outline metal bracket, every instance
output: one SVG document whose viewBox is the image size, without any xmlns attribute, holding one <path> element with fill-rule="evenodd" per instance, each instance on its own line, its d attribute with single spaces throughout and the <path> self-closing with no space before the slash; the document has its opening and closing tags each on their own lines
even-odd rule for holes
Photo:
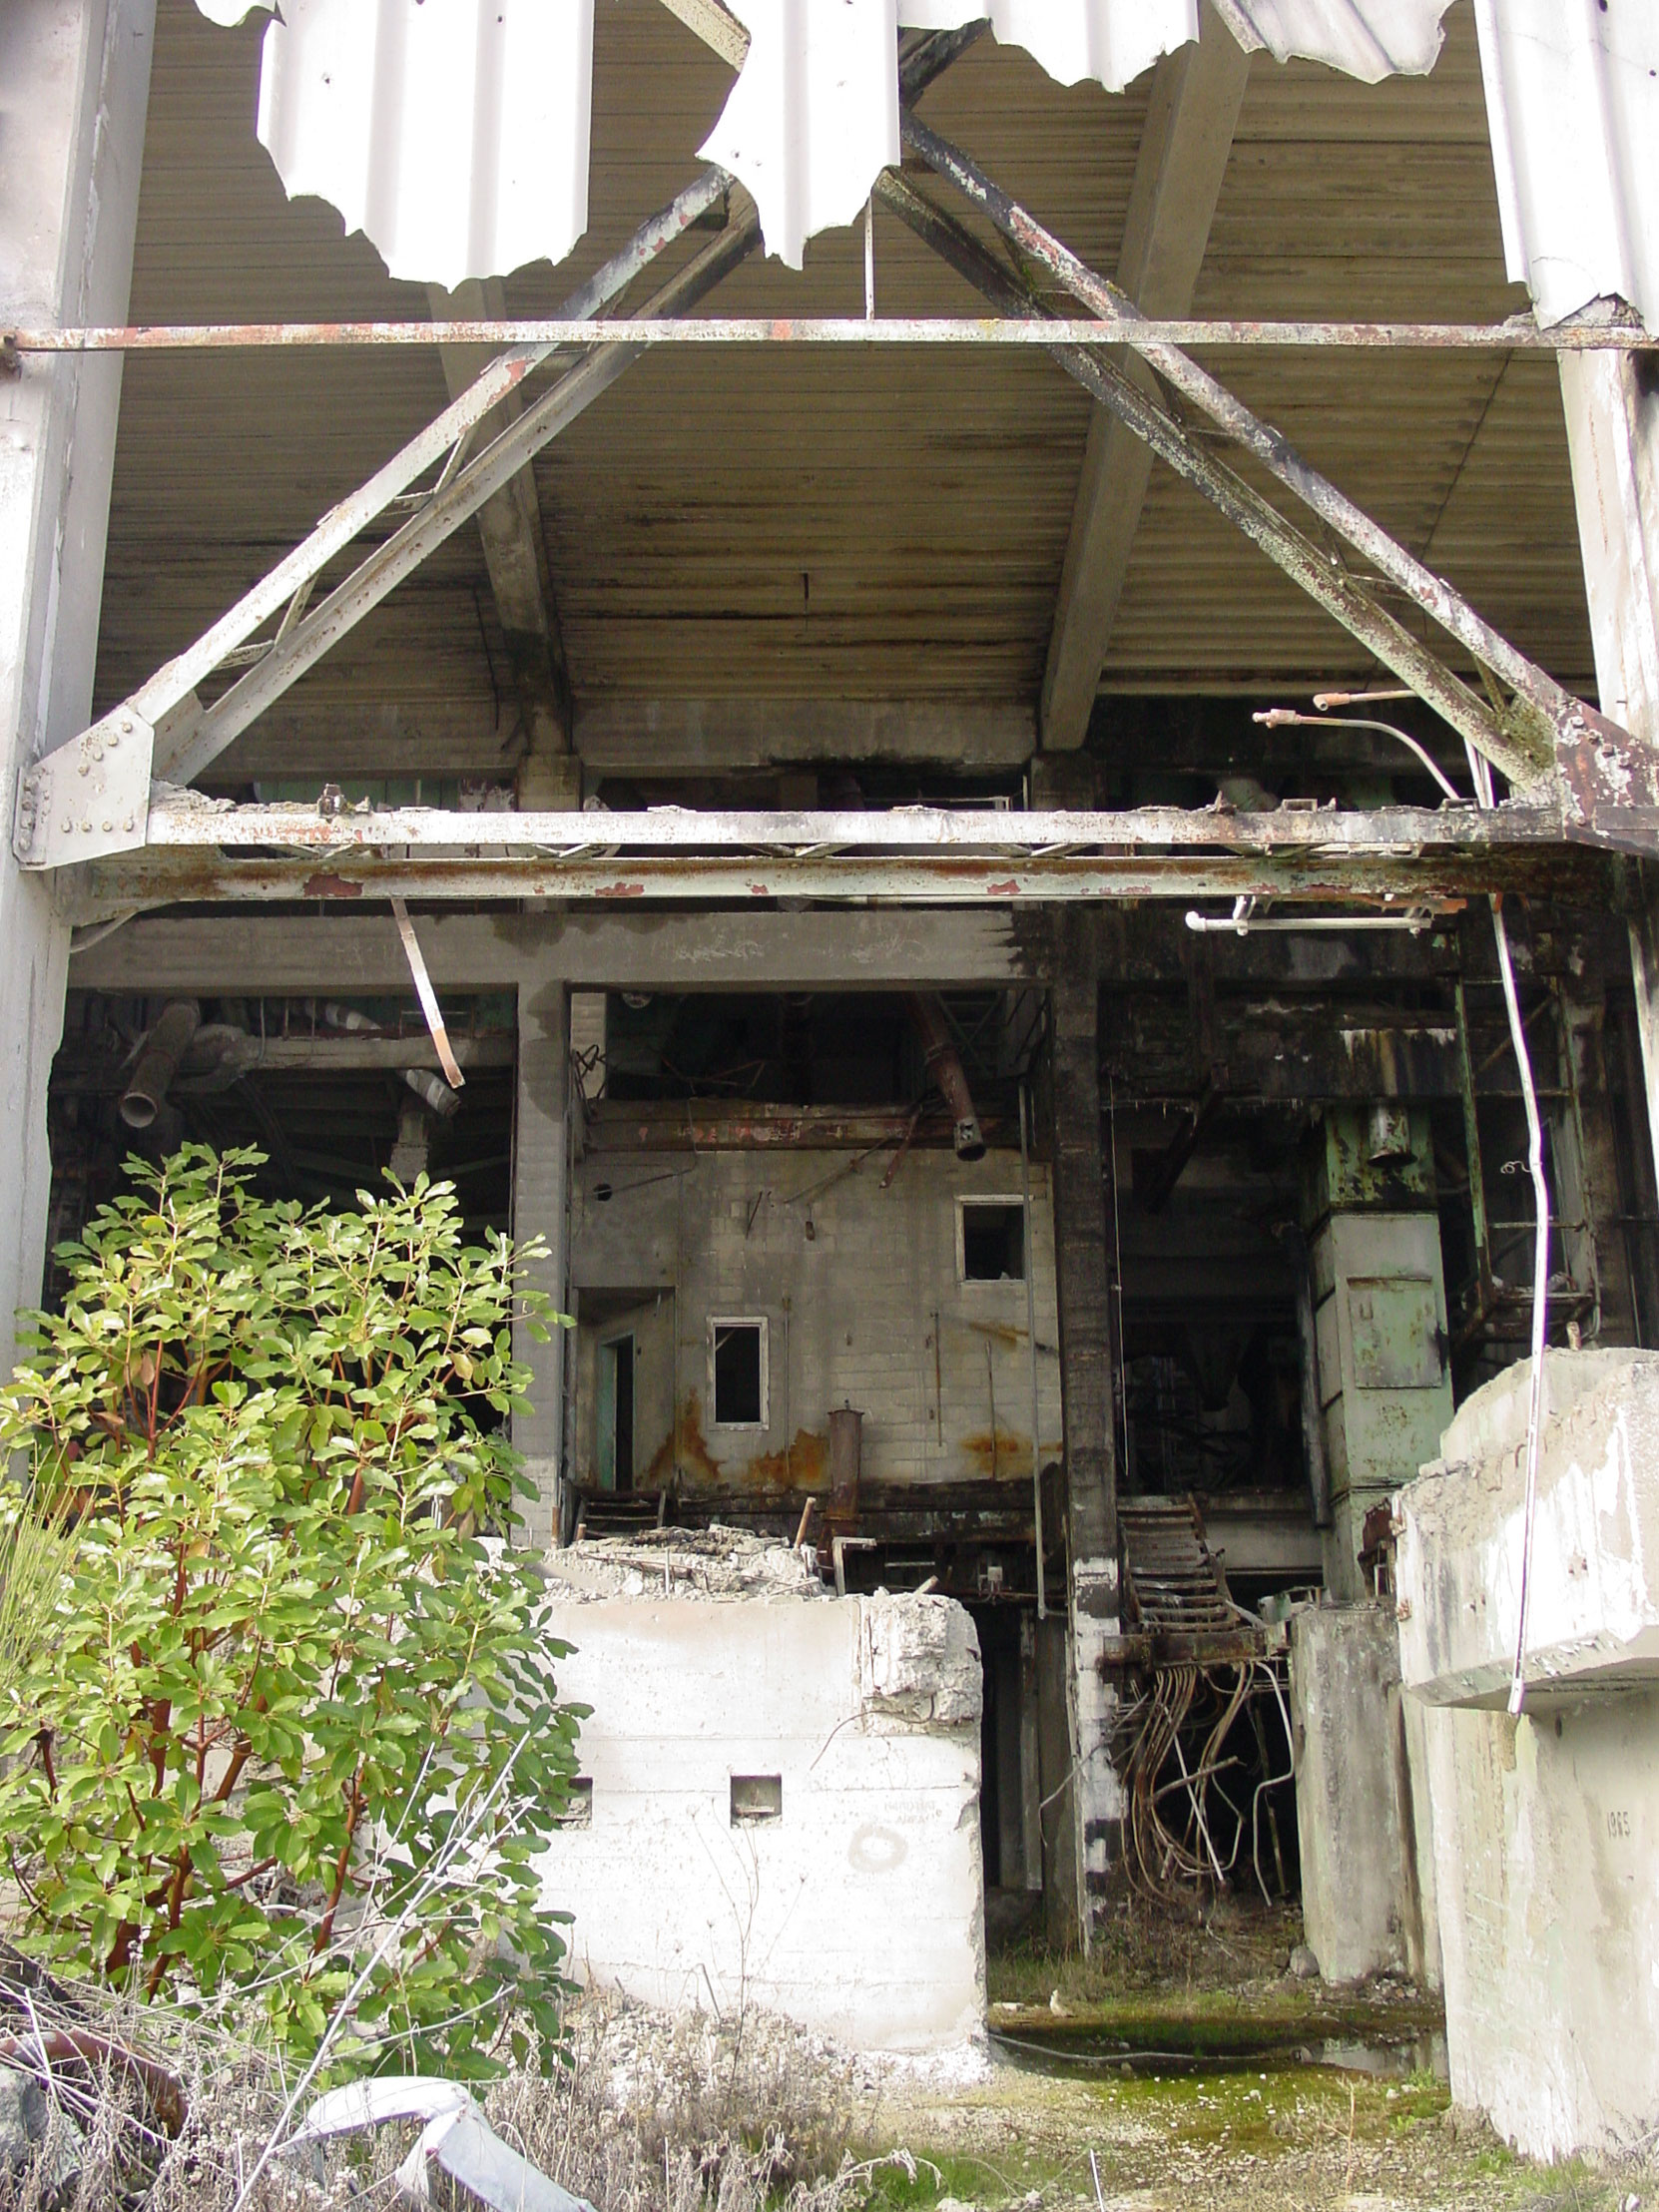
<svg viewBox="0 0 1659 2212">
<path fill-rule="evenodd" d="M 153 726 L 126 704 L 84 732 L 78 739 L 35 761 L 20 776 L 12 850 L 24 869 L 47 869 L 142 847 L 146 841 L 155 737 Z"/>
<path fill-rule="evenodd" d="M 1577 701 L 1556 730 L 1556 753 L 1565 830 L 1568 836 L 1649 857 L 1659 855 L 1659 752 L 1591 708 Z"/>
</svg>

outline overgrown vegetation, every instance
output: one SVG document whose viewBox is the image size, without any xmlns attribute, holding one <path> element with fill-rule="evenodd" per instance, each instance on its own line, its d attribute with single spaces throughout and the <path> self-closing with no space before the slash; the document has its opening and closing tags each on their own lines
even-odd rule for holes
<svg viewBox="0 0 1659 2212">
<path fill-rule="evenodd" d="M 0 1394 L 0 1457 L 20 1455 L 27 1479 L 5 1485 L 0 1626 L 0 1814 L 24 1947 L 122 1990 L 204 2011 L 234 1998 L 245 2029 L 251 1999 L 289 2059 L 308 2056 L 349 1991 L 342 2048 L 357 2062 L 475 2074 L 555 2046 L 563 1943 L 531 1871 L 566 1799 L 578 1714 L 555 1703 L 537 1616 L 542 1584 L 529 1557 L 486 1539 L 507 1526 L 518 1476 L 500 1423 L 526 1380 L 511 1359 L 510 1323 L 528 1253 L 466 1245 L 452 1189 L 420 1182 L 341 1213 L 264 1200 L 254 1186 L 261 1155 L 188 1148 L 158 1168 L 132 1162 L 135 1191 L 102 1210 L 65 1259 L 71 1278 L 62 1313 L 36 1316 L 28 1359 Z"/>
</svg>

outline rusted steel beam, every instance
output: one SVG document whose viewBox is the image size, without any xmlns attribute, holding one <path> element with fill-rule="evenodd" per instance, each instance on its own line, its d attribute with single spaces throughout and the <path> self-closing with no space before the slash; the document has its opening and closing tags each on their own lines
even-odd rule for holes
<svg viewBox="0 0 1659 2212">
<path fill-rule="evenodd" d="M 1117 900 L 1266 898 L 1341 906 L 1446 908 L 1496 887 L 1591 906 L 1611 899 L 1606 868 L 1588 846 L 1518 845 L 1476 850 L 1374 852 L 1339 850 L 1260 853 L 1133 853 L 1120 856 L 940 854 L 842 855 L 749 859 L 714 856 L 549 857 L 522 853 L 412 857 L 345 852 L 238 859 L 211 849 L 152 849 L 88 863 L 79 875 L 81 919 L 183 902 L 465 900 L 559 899 L 610 905 L 738 903 L 777 898 L 963 905 Z"/>
<path fill-rule="evenodd" d="M 1297 585 L 1521 789 L 1533 790 L 1548 773 L 1545 756 L 1512 737 L 1480 697 L 1401 624 L 1370 589 L 1315 543 L 1110 360 L 1079 347 L 1055 346 L 1054 358 L 1078 382 L 1211 503 Z M 922 197 L 907 181 L 888 172 L 875 187 L 881 202 L 971 283 L 1000 304 L 1025 313 L 1034 303 L 1017 278 L 966 227 Z"/>
<path fill-rule="evenodd" d="M 1512 783 L 1534 783 L 1557 747 L 1591 747 L 1605 777 L 1623 763 L 1637 776 L 1648 755 L 1633 738 L 1573 696 L 1493 628 L 1452 587 L 1409 552 L 1298 454 L 1284 435 L 1262 420 L 1177 346 L 1149 342 L 1136 348 L 1166 382 L 1221 428 L 1340 537 L 1513 692 L 1519 711 L 1496 736 L 1452 722 Z M 986 217 L 1028 263 L 1053 278 L 1103 318 L 1118 319 L 1126 333 L 1140 323 L 1139 311 L 1125 293 L 1082 262 L 963 154 L 905 109 L 900 122 L 904 144 Z M 1649 762 L 1648 779 L 1659 800 L 1659 776 Z M 1387 664 L 1418 689 L 1406 671 L 1391 659 Z"/>
<path fill-rule="evenodd" d="M 151 849 L 288 849 L 321 855 L 448 849 L 476 854 L 534 846 L 542 859 L 648 854 L 675 860 L 720 853 L 746 855 L 745 865 L 799 864 L 839 858 L 951 853 L 1039 861 L 1091 853 L 1111 855 L 1164 849 L 1389 855 L 1461 853 L 1558 844 L 1564 839 L 1563 817 L 1555 806 L 1510 803 L 1495 809 L 1394 807 L 1368 813 L 1286 806 L 1257 813 L 1159 808 L 1119 811 L 990 812 L 984 809 L 911 807 L 880 811 L 697 811 L 675 808 L 609 813 L 460 813 L 416 807 L 329 812 L 299 805 L 228 805 L 163 791 L 153 797 L 147 837 Z"/>
<path fill-rule="evenodd" d="M 861 1151 L 906 1145 L 946 1145 L 952 1143 L 954 1124 L 947 1111 L 916 1116 L 913 1111 L 772 1106 L 704 1099 L 688 1102 L 635 1102 L 602 1100 L 588 1110 L 588 1154 L 610 1151 L 767 1150 L 818 1149 Z M 981 1125 L 989 1135 L 1011 1143 L 1011 1132 L 993 1115 Z"/>
<path fill-rule="evenodd" d="M 395 531 L 203 714 L 179 749 L 171 773 L 178 781 L 190 782 L 476 511 L 503 489 L 529 460 L 593 402 L 639 357 L 639 346 L 622 343 L 600 344 L 439 488 Z M 756 248 L 761 235 L 753 203 L 748 203 L 720 236 L 663 286 L 648 305 L 649 314 L 672 316 L 713 288 Z"/>
<path fill-rule="evenodd" d="M 1566 322 L 1543 326 L 1519 316 L 1497 323 L 1145 317 L 1126 330 L 1117 318 L 959 317 L 687 317 L 668 325 L 635 315 L 604 320 L 569 315 L 545 318 L 435 317 L 428 321 L 264 322 L 98 326 L 11 332 L 4 338 L 21 356 L 115 352 L 231 351 L 469 345 L 565 349 L 621 340 L 647 346 L 800 344 L 873 346 L 908 345 L 1050 347 L 1055 343 L 1132 348 L 1145 354 L 1169 345 L 1262 349 L 1590 352 L 1641 352 L 1659 349 L 1659 336 L 1638 325 Z"/>
<path fill-rule="evenodd" d="M 303 627 L 301 617 L 318 574 L 418 478 L 440 463 L 439 487 L 449 487 L 480 424 L 554 349 L 530 347 L 510 350 L 493 361 L 469 388 L 344 500 L 217 622 L 70 746 L 34 762 L 19 783 L 12 845 L 24 866 L 51 865 L 137 844 L 143 833 L 137 808 L 111 807 L 107 827 L 91 812 L 78 822 L 64 802 L 82 794 L 66 787 L 78 765 L 104 765 L 106 752 L 120 751 L 125 778 L 134 759 L 152 761 L 157 772 L 185 782 L 201 766 L 203 721 L 197 688 L 217 670 L 246 656 L 247 641 L 270 622 L 277 623 L 267 659 L 293 648 Z M 588 318 L 629 286 L 661 254 L 729 196 L 733 183 L 723 170 L 711 167 L 650 220 L 565 302 L 566 311 Z M 58 841 L 73 829 L 82 836 L 66 851 Z M 577 372 L 594 373 L 592 357 Z"/>
</svg>

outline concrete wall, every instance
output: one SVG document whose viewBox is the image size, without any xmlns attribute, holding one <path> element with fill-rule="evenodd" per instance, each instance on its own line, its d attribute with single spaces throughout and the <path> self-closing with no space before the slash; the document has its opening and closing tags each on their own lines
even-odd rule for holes
<svg viewBox="0 0 1659 2212">
<path fill-rule="evenodd" d="M 594 1479 L 595 1346 L 627 1326 L 626 1293 L 639 1294 L 639 1326 L 667 1311 L 667 1379 L 646 1369 L 661 1354 L 655 1329 L 640 1343 L 638 1484 L 660 1487 L 672 1463 L 663 1408 L 677 1402 L 680 1487 L 819 1487 L 827 1481 L 828 1413 L 846 1401 L 863 1412 L 862 1475 L 871 1480 L 1031 1479 L 1031 1389 L 1024 1282 L 963 1282 L 957 1263 L 957 1201 L 964 1197 L 1020 1198 L 1019 1155 L 995 1151 L 973 1165 L 936 1150 L 908 1152 L 884 1191 L 888 1151 L 857 1164 L 850 1152 L 733 1151 L 700 1155 L 589 1154 L 578 1171 L 572 1230 L 572 1275 L 585 1321 L 578 1347 L 576 1473 Z M 712 1316 L 765 1316 L 769 1326 L 769 1416 L 762 1431 L 717 1428 L 708 1397 L 708 1323 Z M 1062 1449 L 1050 1187 L 1047 1167 L 1031 1164 L 1041 1445 L 1045 1461 Z M 589 1323 L 602 1295 L 606 1320 Z"/>
<path fill-rule="evenodd" d="M 1292 1705 L 1297 1749 L 1297 1807 L 1305 1931 L 1326 1981 L 1343 1982 L 1400 1970 L 1422 1985 L 1439 1986 L 1440 1966 L 1428 1810 L 1412 1787 L 1407 1714 L 1402 1705 L 1396 1633 L 1390 1608 L 1373 1604 L 1304 1609 L 1291 1624 Z"/>
<path fill-rule="evenodd" d="M 1530 1556 L 1525 1682 L 1529 1700 L 1642 1681 L 1659 1685 L 1659 1354 L 1601 1351 L 1546 1355 L 1545 1405 Z M 1442 1438 L 1441 1454 L 1402 1495 L 1397 1575 L 1402 1602 L 1401 1649 L 1405 1680 L 1427 1703 L 1505 1703 L 1516 1651 L 1524 1538 L 1525 1447 L 1530 1366 L 1522 1361 L 1469 1396 Z"/>
<path fill-rule="evenodd" d="M 1549 1355 L 1532 1545 L 1524 1711 L 1517 1722 L 1501 1709 L 1516 1648 L 1529 1365 L 1521 1362 L 1466 1400 L 1442 1441 L 1443 1457 L 1401 1495 L 1398 1567 L 1403 1678 L 1420 1707 L 1440 1914 L 1452 2089 L 1460 2102 L 1481 2106 L 1514 2144 L 1537 2157 L 1625 2147 L 1659 2130 L 1659 1626 L 1649 1562 L 1659 1559 L 1659 1358 L 1628 1352 Z"/>
<path fill-rule="evenodd" d="M 1451 2087 L 1457 2102 L 1486 2110 L 1499 2132 L 1527 2154 L 1548 2159 L 1583 2150 L 1612 2151 L 1653 2137 L 1659 2118 L 1659 1692 L 1590 1700 L 1511 1720 L 1502 1712 L 1424 1709 L 1427 1773 L 1433 1805 Z"/>
<path fill-rule="evenodd" d="M 578 1753 L 592 1784 L 591 1825 L 562 1831 L 541 1865 L 548 1904 L 573 1912 L 573 1970 L 657 2006 L 732 2012 L 748 2001 L 775 2010 L 860 2049 L 928 2052 L 962 2045 L 983 2031 L 985 1980 L 978 1807 L 980 1674 L 974 1628 L 963 1609 L 942 1598 L 696 1597 L 664 1595 L 654 1566 L 634 1595 L 554 1598 L 548 1630 L 577 1647 L 556 1669 L 560 1693 L 591 1705 Z M 730 1803 L 733 1775 L 780 1778 L 781 1818 L 735 1826 Z M 581 1552 L 553 1556 L 580 1574 Z"/>
</svg>

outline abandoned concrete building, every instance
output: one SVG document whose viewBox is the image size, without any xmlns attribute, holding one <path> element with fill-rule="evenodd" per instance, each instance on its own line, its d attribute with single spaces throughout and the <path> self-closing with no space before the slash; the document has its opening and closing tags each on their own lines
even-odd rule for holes
<svg viewBox="0 0 1659 2212">
<path fill-rule="evenodd" d="M 1453 2087 L 1529 2149 L 1571 2149 L 1659 2126 L 1659 1632 L 1655 1099 L 1659 1092 L 1659 26 L 1646 8 L 1511 0 L 9 0 L 0 11 L 0 668 L 9 832 L 0 866 L 0 1307 L 53 1297 L 52 1248 L 120 1187 L 126 1157 L 191 1140 L 260 1146 L 273 1190 L 343 1203 L 386 1170 L 452 1179 L 472 1223 L 544 1241 L 538 1279 L 574 1326 L 527 1345 L 531 1402 L 515 1422 L 575 1690 L 593 1709 L 581 1813 L 548 1880 L 593 1970 L 688 2004 L 733 1972 L 869 2047 L 936 2048 L 983 2023 L 985 1933 L 1085 1944 L 1114 1896 L 1234 1886 L 1301 1900 L 1329 1978 L 1395 1968 L 1445 1992 Z M 650 1915 L 706 1868 L 722 1902 L 672 1942 Z"/>
</svg>

